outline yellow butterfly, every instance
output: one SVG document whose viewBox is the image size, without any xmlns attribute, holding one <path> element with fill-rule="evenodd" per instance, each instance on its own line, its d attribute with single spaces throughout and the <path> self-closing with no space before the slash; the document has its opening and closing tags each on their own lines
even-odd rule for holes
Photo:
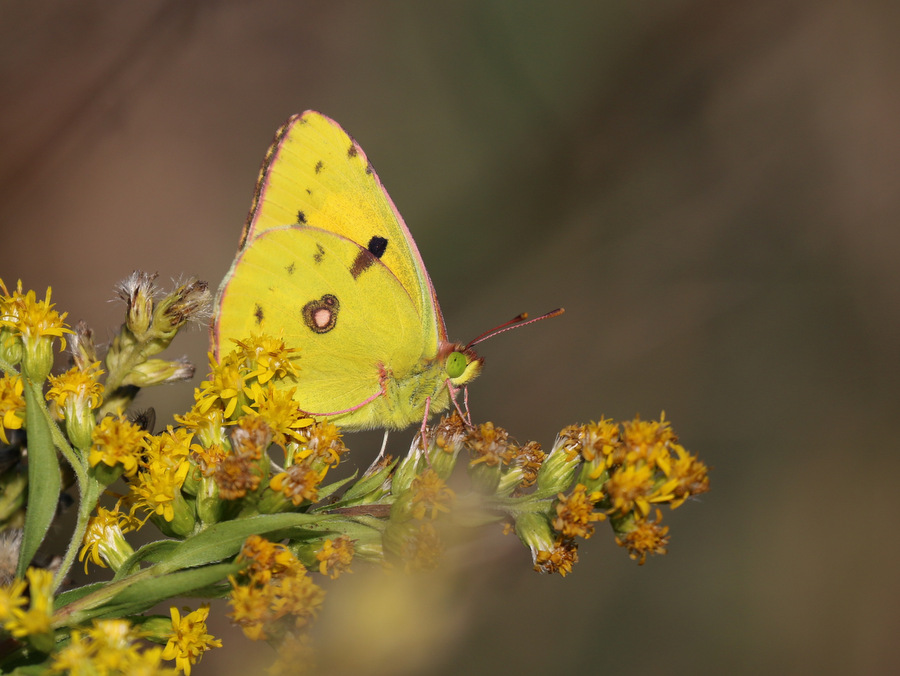
<svg viewBox="0 0 900 676">
<path fill-rule="evenodd" d="M 300 348 L 300 374 L 295 382 L 281 381 L 284 387 L 296 387 L 294 397 L 303 410 L 350 430 L 377 428 L 400 429 L 449 408 L 457 391 L 479 375 L 484 361 L 470 348 L 477 340 L 466 346 L 448 341 L 443 317 L 424 264 L 408 229 L 360 146 L 334 121 L 312 110 L 290 118 L 278 131 L 262 167 L 236 259 L 218 291 L 212 345 L 218 358 L 231 349 L 233 341 L 264 333 L 284 340 L 287 346 Z"/>
</svg>

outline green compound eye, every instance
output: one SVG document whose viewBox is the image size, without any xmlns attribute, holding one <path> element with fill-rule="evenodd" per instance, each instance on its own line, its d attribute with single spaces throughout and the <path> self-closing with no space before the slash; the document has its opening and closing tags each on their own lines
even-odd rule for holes
<svg viewBox="0 0 900 676">
<path fill-rule="evenodd" d="M 460 376 L 464 373 L 468 363 L 465 355 L 459 352 L 452 352 L 448 357 L 446 363 L 446 368 L 448 375 L 452 378 L 456 378 Z"/>
</svg>

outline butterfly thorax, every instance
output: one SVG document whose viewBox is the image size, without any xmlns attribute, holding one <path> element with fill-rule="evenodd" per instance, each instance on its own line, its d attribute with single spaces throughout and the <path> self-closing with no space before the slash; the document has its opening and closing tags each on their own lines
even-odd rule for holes
<svg viewBox="0 0 900 676">
<path fill-rule="evenodd" d="M 346 429 L 361 429 L 380 428 L 403 429 L 412 424 L 420 424 L 427 414 L 431 416 L 448 410 L 452 402 L 451 387 L 455 389 L 466 385 L 479 375 L 484 360 L 472 351 L 459 345 L 445 342 L 441 347 L 437 358 L 424 357 L 406 373 L 400 375 L 380 365 L 383 394 L 365 406 L 335 418 L 333 422 Z"/>
</svg>

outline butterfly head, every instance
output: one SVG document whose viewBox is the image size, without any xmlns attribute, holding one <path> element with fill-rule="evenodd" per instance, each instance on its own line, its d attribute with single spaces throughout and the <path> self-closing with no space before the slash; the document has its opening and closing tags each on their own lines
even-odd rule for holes
<svg viewBox="0 0 900 676">
<path fill-rule="evenodd" d="M 473 349 L 457 344 L 449 344 L 445 347 L 446 353 L 444 360 L 444 367 L 447 375 L 453 385 L 458 386 L 466 385 L 473 380 L 480 374 L 483 364 L 483 358 L 478 356 Z"/>
</svg>

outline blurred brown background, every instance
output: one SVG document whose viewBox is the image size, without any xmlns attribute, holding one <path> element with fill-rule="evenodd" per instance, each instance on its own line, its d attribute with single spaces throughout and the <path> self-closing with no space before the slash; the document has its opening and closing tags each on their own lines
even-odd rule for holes
<svg viewBox="0 0 900 676">
<path fill-rule="evenodd" d="M 655 417 L 664 408 L 686 446 L 712 466 L 712 493 L 667 515 L 673 536 L 669 555 L 636 567 L 603 527 L 580 549 L 581 561 L 567 580 L 532 574 L 527 552 L 495 533 L 472 551 L 448 593 L 367 596 L 381 582 L 362 571 L 331 585 L 321 623 L 322 645 L 340 647 L 325 673 L 422 673 L 797 674 L 892 673 L 898 661 L 897 489 L 898 338 L 898 218 L 900 214 L 900 5 L 893 0 L 762 0 L 754 3 L 677 0 L 650 3 L 424 2 L 3 2 L 0 6 L 0 278 L 42 291 L 50 284 L 60 308 L 91 324 L 102 339 L 121 321 L 121 305 L 109 302 L 114 284 L 135 269 L 158 271 L 162 281 L 191 273 L 218 285 L 234 253 L 260 162 L 277 126 L 289 115 L 311 107 L 334 117 L 361 142 L 417 239 L 441 301 L 452 337 L 463 341 L 523 310 L 567 309 L 566 316 L 483 344 L 488 368 L 470 392 L 474 415 L 549 446 L 562 425 L 606 415 Z M 198 673 L 252 673 L 266 649 L 239 638 L 201 663 Z M 162 423 L 191 403 L 190 385 L 144 393 L 141 404 L 157 406 Z M 171 354 L 187 353 L 205 373 L 206 333 L 196 330 L 178 338 Z M 400 648 L 353 621 L 371 619 L 400 638 Z M 362 457 L 378 445 L 379 435 L 348 438 Z M 401 664 L 393 651 L 425 653 Z M 213 632 L 227 632 L 220 605 Z"/>
</svg>

